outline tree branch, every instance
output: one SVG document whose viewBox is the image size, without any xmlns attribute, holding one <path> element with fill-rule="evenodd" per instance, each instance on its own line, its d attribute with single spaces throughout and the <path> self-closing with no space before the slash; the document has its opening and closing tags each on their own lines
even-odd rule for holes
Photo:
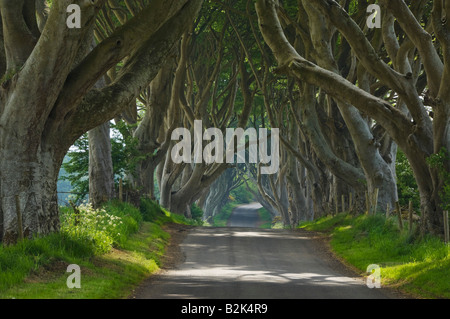
<svg viewBox="0 0 450 319">
<path fill-rule="evenodd" d="M 121 112 L 131 101 L 137 97 L 143 87 L 147 86 L 151 82 L 158 72 L 161 66 L 167 58 L 168 54 L 179 40 L 189 24 L 194 20 L 204 0 L 191 0 L 183 7 L 155 33 L 137 50 L 133 53 L 113 83 L 101 90 L 93 89 L 86 95 L 84 99 L 74 111 L 68 114 L 68 118 L 61 124 L 59 128 L 65 135 L 68 134 L 69 141 L 75 139 L 85 131 L 97 126 L 107 120 L 113 118 Z M 75 129 L 66 130 L 72 126 L 67 123 L 75 124 Z"/>
<path fill-rule="evenodd" d="M 23 14 L 24 4 L 24 0 L 9 1 L 3 0 L 0 3 L 0 10 L 2 18 L 4 43 L 6 55 L 7 67 L 7 72 L 16 72 L 24 65 L 32 51 L 36 43 L 37 39 L 32 34 L 28 27 Z"/>
<path fill-rule="evenodd" d="M 276 8 L 272 1 L 259 0 L 256 4 L 256 8 L 259 18 L 260 29 L 267 43 L 272 50 L 279 64 L 278 72 L 283 72 L 291 75 L 295 78 L 306 82 L 321 88 L 327 93 L 339 100 L 347 102 L 374 119 L 381 124 L 401 147 L 408 147 L 404 137 L 406 131 L 410 134 L 416 134 L 417 132 L 410 121 L 400 111 L 381 99 L 377 98 L 354 85 L 342 77 L 330 71 L 323 69 L 301 57 L 287 40 L 277 18 L 276 12 Z M 419 138 L 423 139 L 426 145 L 432 145 L 431 138 L 431 134 L 420 134 Z M 370 45 L 364 37 L 364 45 L 368 50 Z M 377 64 L 382 63 L 375 58 Z M 365 57 L 370 60 L 375 57 Z M 363 56 L 368 56 L 364 52 Z M 390 69 L 389 73 L 394 72 Z M 354 24 L 354 21 L 348 24 Z"/>
<path fill-rule="evenodd" d="M 61 119 L 69 112 L 80 103 L 81 99 L 94 85 L 99 78 L 125 57 L 134 51 L 140 46 L 165 23 L 184 7 L 182 6 L 186 1 L 178 1 L 175 6 L 172 0 L 164 11 L 163 4 L 168 5 L 166 0 L 152 1 L 152 4 L 142 11 L 135 17 L 130 20 L 124 25 L 120 27 L 110 36 L 94 48 L 84 59 L 68 76 L 63 89 L 54 108 L 53 115 L 56 118 Z"/>
<path fill-rule="evenodd" d="M 315 7 L 319 9 L 339 30 L 344 36 L 367 71 L 375 76 L 398 93 L 401 98 L 406 102 L 411 114 L 419 127 L 425 135 L 431 136 L 431 121 L 412 81 L 410 81 L 403 75 L 397 72 L 391 68 L 384 62 L 380 58 L 357 24 L 350 18 L 345 10 L 334 1 L 316 0 L 311 0 Z"/>
<path fill-rule="evenodd" d="M 443 64 L 433 44 L 431 35 L 425 31 L 403 0 L 383 0 L 382 2 L 393 14 L 402 28 L 417 48 L 422 58 L 425 71 L 427 75 L 429 88 L 432 96 L 436 96 L 439 91 L 440 83 L 443 72 Z"/>
</svg>

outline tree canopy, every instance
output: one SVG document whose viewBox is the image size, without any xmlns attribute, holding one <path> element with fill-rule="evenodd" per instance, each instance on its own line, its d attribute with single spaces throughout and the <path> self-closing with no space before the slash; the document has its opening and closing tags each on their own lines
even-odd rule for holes
<svg viewBox="0 0 450 319">
<path fill-rule="evenodd" d="M 450 138 L 450 94 L 448 88 L 450 72 L 450 32 L 448 18 L 450 7 L 445 0 L 383 0 L 377 1 L 333 0 L 246 0 L 94 0 L 90 1 L 0 0 L 0 72 L 2 76 L 0 90 L 0 240 L 6 244 L 15 242 L 19 235 L 47 234 L 59 230 L 59 211 L 57 199 L 57 178 L 65 155 L 79 138 L 89 132 L 89 189 L 97 204 L 114 196 L 114 177 L 118 170 L 139 195 L 155 198 L 155 180 L 161 205 L 175 213 L 189 216 L 194 203 L 208 211 L 204 216 L 211 216 L 214 207 L 223 205 L 232 190 L 247 183 L 255 198 L 274 215 L 280 215 L 285 225 L 296 226 L 299 221 L 313 219 L 336 211 L 349 210 L 354 213 L 392 208 L 416 187 L 420 198 L 411 196 L 420 212 L 422 233 L 442 234 L 443 228 L 443 210 L 448 208 L 448 186 Z M 215 128 L 223 132 L 228 128 L 280 130 L 279 168 L 275 174 L 261 174 L 263 164 L 241 163 L 176 163 L 171 155 L 176 150 L 172 135 L 176 128 L 185 128 L 192 133 L 199 120 L 203 129 Z M 120 129 L 122 142 L 111 147 L 109 138 L 110 120 Z M 80 9 L 79 28 L 66 22 L 77 18 L 67 7 L 74 4 Z M 201 150 L 212 142 L 203 140 Z"/>
</svg>

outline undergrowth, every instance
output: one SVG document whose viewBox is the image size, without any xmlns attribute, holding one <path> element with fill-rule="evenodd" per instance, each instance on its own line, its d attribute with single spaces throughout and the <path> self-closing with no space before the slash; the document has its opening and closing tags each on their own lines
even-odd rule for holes
<svg viewBox="0 0 450 319">
<path fill-rule="evenodd" d="M 142 199 L 140 208 L 118 201 L 109 202 L 99 209 L 94 209 L 88 205 L 81 205 L 75 209 L 64 207 L 60 209 L 61 231 L 45 236 L 22 240 L 15 245 L 0 248 L 0 298 L 53 298 L 57 297 L 70 298 L 120 298 L 125 288 L 140 281 L 146 276 L 159 268 L 164 249 L 170 236 L 161 227 L 168 223 L 191 223 L 182 216 L 175 215 L 163 209 L 156 203 L 147 199 Z M 68 275 L 65 269 L 57 269 L 58 278 L 48 277 L 48 270 L 60 265 L 79 264 L 89 275 L 83 274 L 82 289 L 71 290 L 67 288 L 65 281 Z"/>
</svg>

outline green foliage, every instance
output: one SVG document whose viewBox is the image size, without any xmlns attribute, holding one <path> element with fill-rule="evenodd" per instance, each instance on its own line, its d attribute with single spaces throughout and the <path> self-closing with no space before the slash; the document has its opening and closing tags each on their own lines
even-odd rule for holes
<svg viewBox="0 0 450 319">
<path fill-rule="evenodd" d="M 146 198 L 142 198 L 140 202 L 140 210 L 144 221 L 154 221 L 165 216 L 164 212 L 161 206 L 157 203 L 156 202 Z"/>
<path fill-rule="evenodd" d="M 92 246 L 92 250 L 97 254 L 103 254 L 110 251 L 113 246 L 124 242 L 129 235 L 136 232 L 142 219 L 139 211 L 130 205 L 123 203 L 108 203 L 104 208 L 98 209 L 93 209 L 91 205 L 81 205 L 74 210 L 66 208 L 61 215 L 61 234 L 84 243 L 88 246 Z"/>
<path fill-rule="evenodd" d="M 165 209 L 156 202 L 150 199 L 146 198 L 141 198 L 140 205 L 140 210 L 142 217 L 144 221 L 151 221 L 158 224 L 173 223 L 179 224 L 194 225 L 198 225 L 202 223 L 192 219 L 187 219 L 183 216 L 171 213 Z"/>
<path fill-rule="evenodd" d="M 222 207 L 222 208 L 220 213 L 213 217 L 212 226 L 217 227 L 226 227 L 233 210 L 236 207 L 240 205 L 235 202 L 236 201 L 231 201 Z"/>
<path fill-rule="evenodd" d="M 85 204 L 77 208 L 77 213 L 71 208 L 61 206 L 61 231 L 44 237 L 38 237 L 31 240 L 26 239 L 13 246 L 0 247 L 0 298 L 22 296 L 26 298 L 53 298 L 63 296 L 67 298 L 85 297 L 90 298 L 121 298 L 130 288 L 130 284 L 136 284 L 158 268 L 169 234 L 162 230 L 161 225 L 168 223 L 188 223 L 183 216 L 174 215 L 161 209 L 152 214 L 144 210 L 150 207 L 156 211 L 159 205 L 149 199 L 142 201 L 147 204 L 142 211 L 129 204 L 116 201 L 107 203 L 102 209 L 94 210 Z M 66 278 L 65 269 L 57 273 L 58 278 L 45 279 L 43 282 L 23 283 L 28 276 L 41 274 L 42 268 L 52 264 L 59 264 L 62 260 L 65 265 L 76 263 L 84 269 L 89 268 L 89 272 L 83 274 L 83 289 L 75 291 L 67 289 L 65 282 Z M 102 265 L 98 267 L 90 262 L 95 257 Z M 120 250 L 109 250 L 116 245 Z M 50 283 L 44 281 L 50 279 Z M 149 221 L 143 222 L 144 218 Z"/>
<path fill-rule="evenodd" d="M 78 259 L 85 259 L 94 254 L 93 247 L 70 237 L 55 233 L 43 238 L 36 238 L 33 240 L 24 240 L 13 246 L 5 247 L 0 247 L 0 292 L 4 289 L 8 288 L 21 282 L 32 272 L 36 271 L 43 265 L 47 264 L 57 258 L 69 260 Z"/>
<path fill-rule="evenodd" d="M 250 203 L 254 201 L 253 195 L 247 188 L 245 184 L 243 184 L 238 187 L 232 190 L 230 193 L 228 201 L 222 208 L 220 213 L 213 217 L 212 225 L 215 227 L 225 227 L 231 215 L 234 208 L 242 204 L 246 204 Z"/>
<path fill-rule="evenodd" d="M 443 180 L 443 184 L 442 189 L 439 194 L 442 202 L 442 208 L 445 210 L 450 210 L 450 177 L 449 166 L 450 160 L 449 153 L 446 148 L 442 148 L 439 153 L 430 156 L 427 160 L 430 166 L 431 167 L 438 170 L 439 177 Z"/>
<path fill-rule="evenodd" d="M 191 206 L 191 211 L 192 219 L 197 222 L 197 223 L 202 224 L 203 216 L 204 213 L 202 209 L 195 203 L 194 202 Z"/>
<path fill-rule="evenodd" d="M 113 173 L 117 182 L 120 177 L 134 172 L 137 163 L 146 157 L 137 150 L 138 140 L 131 134 L 131 126 L 122 121 L 117 124 L 110 124 L 113 132 L 111 139 L 111 154 L 113 166 Z M 74 194 L 72 200 L 79 205 L 89 192 L 89 144 L 87 132 L 75 142 L 73 148 L 68 154 L 68 159 L 62 164 L 62 168 L 66 171 L 66 175 L 61 177 L 61 180 L 70 182 L 72 186 L 72 191 Z"/>
<path fill-rule="evenodd" d="M 258 210 L 259 219 L 262 221 L 260 228 L 267 229 L 273 228 L 272 227 L 272 221 L 273 221 L 272 217 L 270 213 L 266 208 L 263 207 Z"/>
<path fill-rule="evenodd" d="M 245 204 L 250 203 L 254 200 L 253 195 L 247 188 L 245 184 L 243 184 L 238 187 L 230 192 L 230 197 L 238 204 Z"/>
<path fill-rule="evenodd" d="M 72 187 L 71 191 L 75 193 L 72 199 L 75 203 L 80 204 L 82 200 L 84 200 L 89 191 L 89 161 L 88 140 L 87 133 L 86 133 L 74 143 L 72 150 L 68 154 L 67 158 L 62 165 L 62 169 L 67 173 L 61 177 L 60 180 L 70 182 Z"/>
<path fill-rule="evenodd" d="M 134 125 L 129 125 L 124 121 L 120 121 L 116 124 L 111 123 L 111 126 L 113 133 L 111 140 L 112 152 L 113 171 L 115 176 L 123 176 L 127 174 L 132 174 L 135 170 L 136 164 L 145 159 L 146 155 L 141 153 L 138 149 L 138 139 L 133 136 L 132 129 Z"/>
<path fill-rule="evenodd" d="M 392 218 L 386 219 L 382 214 L 374 215 L 362 215 L 355 217 L 345 214 L 340 214 L 333 217 L 325 217 L 313 222 L 302 223 L 300 227 L 309 230 L 332 233 L 332 245 L 338 253 L 344 256 L 353 264 L 363 271 L 371 263 L 379 264 L 400 263 L 437 261 L 448 257 L 448 248 L 439 238 L 430 236 L 422 237 L 414 237 L 408 230 L 400 231 L 396 223 L 396 219 Z"/>
<path fill-rule="evenodd" d="M 409 201 L 412 201 L 414 209 L 417 211 L 420 211 L 420 197 L 417 184 L 412 170 L 410 164 L 408 160 L 403 152 L 399 151 L 397 155 L 396 168 L 397 184 L 398 196 L 400 205 L 406 207 L 409 205 Z"/>
<path fill-rule="evenodd" d="M 121 202 L 117 200 L 114 200 L 107 203 L 103 206 L 106 211 L 112 216 L 116 216 L 123 222 L 119 224 L 117 230 L 121 234 L 113 238 L 115 239 L 114 244 L 121 246 L 126 239 L 132 234 L 138 232 L 139 228 L 143 221 L 142 215 L 139 209 L 130 204 L 125 202 Z"/>
</svg>

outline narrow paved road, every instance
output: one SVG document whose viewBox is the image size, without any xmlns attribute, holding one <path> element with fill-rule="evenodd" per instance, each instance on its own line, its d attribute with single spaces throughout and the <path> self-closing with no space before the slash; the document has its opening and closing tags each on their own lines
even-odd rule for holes
<svg viewBox="0 0 450 319">
<path fill-rule="evenodd" d="M 191 299 L 200 298 L 223 299 L 239 299 L 244 298 L 255 299 L 358 298 L 386 298 L 390 297 L 384 289 L 369 289 L 361 279 L 352 277 L 349 271 L 327 253 L 323 246 L 310 233 L 303 231 L 275 230 L 265 230 L 250 228 L 226 227 L 228 228 L 191 228 L 180 246 L 181 252 L 184 256 L 184 261 L 171 269 L 149 279 L 134 294 L 133 298 L 176 298 Z M 243 216 L 250 212 L 246 209 L 241 210 Z M 250 219 L 247 215 L 244 219 Z"/>
<path fill-rule="evenodd" d="M 234 209 L 232 214 L 230 217 L 228 224 L 229 227 L 247 227 L 252 228 L 256 227 L 259 221 L 259 217 L 257 213 L 257 210 L 262 207 L 260 203 L 250 203 L 252 204 L 243 205 L 238 207 Z"/>
</svg>

